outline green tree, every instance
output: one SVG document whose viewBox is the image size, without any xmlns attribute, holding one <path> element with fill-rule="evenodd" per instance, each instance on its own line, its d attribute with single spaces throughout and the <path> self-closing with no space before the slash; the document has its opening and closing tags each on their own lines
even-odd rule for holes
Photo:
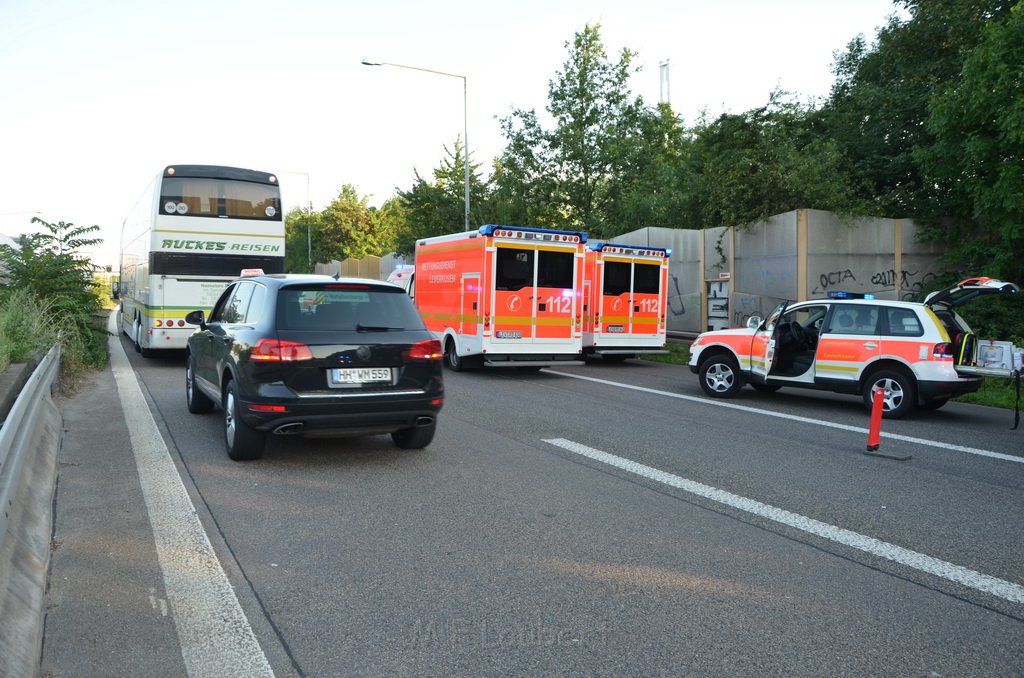
<svg viewBox="0 0 1024 678">
<path fill-rule="evenodd" d="M 47 326 L 60 329 L 57 333 L 65 348 L 68 364 L 63 368 L 66 374 L 77 371 L 84 365 L 102 365 L 105 360 L 105 332 L 97 325 L 96 318 L 101 309 L 99 292 L 92 274 L 92 264 L 77 250 L 99 245 L 103 240 L 89 235 L 98 231 L 100 226 L 79 226 L 64 222 L 50 223 L 38 218 L 32 219 L 46 231 L 21 236 L 20 247 L 0 246 L 0 293 L 5 303 L 26 296 L 38 302 L 47 318 Z M 12 326 L 1 329 L 5 334 L 24 334 Z"/>
<path fill-rule="evenodd" d="M 357 190 L 352 184 L 345 184 L 337 197 L 332 201 L 322 213 L 322 221 L 318 240 L 314 245 L 314 262 L 324 262 L 350 258 L 359 259 L 379 251 L 380 247 L 380 237 L 376 212 L 368 206 L 368 198 L 359 195 Z"/>
<path fill-rule="evenodd" d="M 599 25 L 588 25 L 572 40 L 567 61 L 549 84 L 547 111 L 554 120 L 554 129 L 544 130 L 535 111 L 518 109 L 500 122 L 508 142 L 499 162 L 496 197 L 500 212 L 532 225 L 586 230 L 598 236 L 612 235 L 624 229 L 614 222 L 621 218 L 612 207 L 616 198 L 626 192 L 627 170 L 637 162 L 639 152 L 648 147 L 643 142 L 642 126 L 648 111 L 640 98 L 632 98 L 627 86 L 636 54 L 624 48 L 616 62 L 611 62 L 601 41 Z"/>
<path fill-rule="evenodd" d="M 686 227 L 693 228 L 745 225 L 779 213 L 801 208 L 814 208 L 846 213 L 858 211 L 861 205 L 845 172 L 842 157 L 836 142 L 823 136 L 817 128 L 816 110 L 811 106 L 788 101 L 786 93 L 772 92 L 768 105 L 739 114 L 723 114 L 713 121 L 700 120 L 692 131 L 692 141 L 686 148 L 687 159 L 680 165 L 682 193 L 687 199 L 681 210 Z"/>
<path fill-rule="evenodd" d="M 944 218 L 939 233 L 949 239 L 954 255 L 965 269 L 978 271 L 983 265 L 986 274 L 1016 280 L 1024 279 L 1024 173 L 1024 2 L 1018 2 L 1004 18 L 987 22 L 981 33 L 981 41 L 966 57 L 960 75 L 931 98 L 927 128 L 936 140 L 916 153 L 928 179 L 944 191 Z"/>
<path fill-rule="evenodd" d="M 940 187 L 924 178 L 914 150 L 928 147 L 935 141 L 925 122 L 932 93 L 943 90 L 959 77 L 965 57 L 978 42 L 984 25 L 1005 15 L 1016 0 L 896 0 L 911 16 L 905 21 L 893 15 L 879 32 L 877 40 L 870 48 L 862 36 L 853 39 L 833 67 L 836 79 L 822 115 L 826 134 L 837 141 L 846 161 L 851 179 L 873 214 L 884 216 L 907 215 L 923 220 L 943 217 L 944 195 Z"/>
<path fill-rule="evenodd" d="M 426 180 L 414 169 L 414 184 L 407 190 L 399 192 L 404 219 L 395 232 L 395 251 L 406 256 L 414 251 L 416 241 L 423 238 L 458 232 L 465 230 L 465 146 L 457 138 L 452 148 L 444 147 L 446 155 L 441 161 L 440 166 L 433 170 L 431 181 Z M 488 204 L 487 185 L 480 179 L 477 166 L 470 164 L 470 227 L 479 226 L 483 219 L 491 214 Z"/>
<path fill-rule="evenodd" d="M 320 244 L 320 236 L 323 226 L 323 213 L 310 211 L 297 207 L 291 210 L 286 216 L 285 223 L 285 271 L 291 273 L 309 273 L 313 271 L 316 260 L 312 258 L 312 252 L 313 242 Z"/>
</svg>

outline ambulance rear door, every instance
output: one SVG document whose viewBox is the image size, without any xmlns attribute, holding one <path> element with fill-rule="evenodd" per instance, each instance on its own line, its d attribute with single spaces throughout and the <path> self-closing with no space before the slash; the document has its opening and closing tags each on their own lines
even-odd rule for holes
<svg viewBox="0 0 1024 678">
<path fill-rule="evenodd" d="M 498 242 L 495 250 L 493 321 L 493 343 L 514 352 L 517 346 L 529 352 L 535 352 L 539 349 L 570 350 L 579 340 L 574 328 L 577 300 L 575 292 L 577 269 L 583 263 L 576 255 L 576 247 L 524 242 Z"/>
</svg>

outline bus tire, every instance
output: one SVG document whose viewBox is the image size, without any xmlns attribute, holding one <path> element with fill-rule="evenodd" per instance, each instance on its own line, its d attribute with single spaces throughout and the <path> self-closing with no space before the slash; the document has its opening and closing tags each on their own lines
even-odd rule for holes
<svg viewBox="0 0 1024 678">
<path fill-rule="evenodd" d="M 186 367 L 186 397 L 188 412 L 195 414 L 203 414 L 211 412 L 214 407 L 214 401 L 196 387 L 194 377 L 195 373 L 194 369 L 195 361 L 191 353 L 188 357 Z"/>
<path fill-rule="evenodd" d="M 244 422 L 239 415 L 240 404 L 233 381 L 229 380 L 225 385 L 223 398 L 225 446 L 229 458 L 235 461 L 246 461 L 259 458 L 262 454 L 265 442 L 265 434 L 251 427 Z"/>
</svg>

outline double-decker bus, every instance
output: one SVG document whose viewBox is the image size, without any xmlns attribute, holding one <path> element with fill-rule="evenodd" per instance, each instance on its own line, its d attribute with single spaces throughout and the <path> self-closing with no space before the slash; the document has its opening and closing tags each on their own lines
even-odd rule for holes
<svg viewBox="0 0 1024 678">
<path fill-rule="evenodd" d="M 149 357 L 158 349 L 183 349 L 194 328 L 183 320 L 188 311 L 203 309 L 209 311 L 229 282 L 247 269 L 261 269 L 265 273 L 283 273 L 285 240 L 281 194 L 277 177 L 270 173 L 232 167 L 203 165 L 169 165 L 156 177 L 123 222 L 120 250 L 120 327 L 143 356 Z"/>
</svg>

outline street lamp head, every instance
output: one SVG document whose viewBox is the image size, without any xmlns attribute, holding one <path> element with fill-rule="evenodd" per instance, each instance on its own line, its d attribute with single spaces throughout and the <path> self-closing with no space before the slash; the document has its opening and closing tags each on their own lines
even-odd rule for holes
<svg viewBox="0 0 1024 678">
<path fill-rule="evenodd" d="M 379 66 L 384 65 L 383 62 L 376 61 L 372 61 L 367 59 L 363 59 L 361 63 L 363 64 L 361 65 L 374 66 Z"/>
</svg>

